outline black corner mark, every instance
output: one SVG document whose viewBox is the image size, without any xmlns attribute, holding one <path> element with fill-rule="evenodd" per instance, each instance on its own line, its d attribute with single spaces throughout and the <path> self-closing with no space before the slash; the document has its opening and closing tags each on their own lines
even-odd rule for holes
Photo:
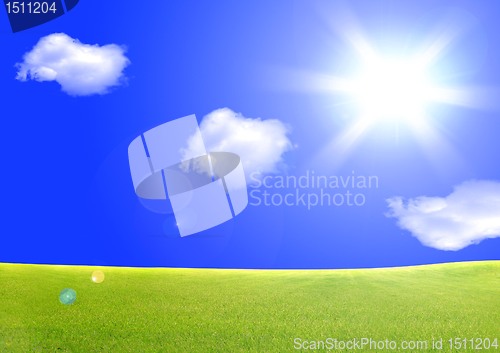
<svg viewBox="0 0 500 353">
<path fill-rule="evenodd" d="M 79 0 L 65 0 L 66 7 L 67 11 L 70 11 L 71 10 L 78 4 Z"/>
</svg>

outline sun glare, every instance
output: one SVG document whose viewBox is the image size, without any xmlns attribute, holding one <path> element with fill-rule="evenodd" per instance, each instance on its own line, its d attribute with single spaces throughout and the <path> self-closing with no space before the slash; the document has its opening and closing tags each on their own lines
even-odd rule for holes
<svg viewBox="0 0 500 353">
<path fill-rule="evenodd" d="M 403 142 L 402 137 L 418 144 L 434 164 L 439 166 L 442 160 L 437 157 L 446 155 L 447 160 L 460 160 L 456 151 L 441 133 L 440 129 L 447 118 L 439 115 L 448 112 L 442 105 L 480 109 L 487 107 L 497 107 L 495 90 L 487 87 L 462 85 L 458 79 L 465 74 L 452 62 L 448 64 L 444 61 L 452 59 L 447 50 L 456 46 L 466 27 L 471 30 L 471 21 L 457 13 L 447 16 L 418 41 L 413 41 L 414 47 L 409 47 L 405 41 L 399 50 L 397 40 L 394 46 L 388 46 L 391 41 L 390 37 L 385 38 L 380 48 L 375 47 L 361 28 L 360 21 L 347 9 L 341 9 L 329 24 L 337 38 L 341 38 L 353 55 L 342 57 L 337 67 L 343 69 L 334 73 L 322 72 L 299 72 L 297 88 L 329 94 L 333 99 L 333 118 L 344 125 L 317 154 L 311 161 L 311 166 L 328 160 L 332 168 L 340 165 L 346 160 L 357 145 L 373 132 L 387 134 L 387 142 L 399 144 Z M 332 163 L 332 155 L 337 156 Z"/>
<path fill-rule="evenodd" d="M 406 59 L 397 59 L 380 57 L 366 63 L 357 76 L 353 80 L 353 97 L 363 116 L 378 121 L 409 121 L 424 118 L 426 105 L 431 100 L 432 85 L 428 77 L 425 67 L 412 58 Z"/>
</svg>

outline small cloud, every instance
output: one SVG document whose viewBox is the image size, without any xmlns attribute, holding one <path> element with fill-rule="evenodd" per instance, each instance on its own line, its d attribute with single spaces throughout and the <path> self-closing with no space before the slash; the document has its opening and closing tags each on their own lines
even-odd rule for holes
<svg viewBox="0 0 500 353">
<path fill-rule="evenodd" d="M 201 132 L 206 150 L 210 152 L 215 152 L 219 151 L 232 152 L 240 156 L 247 178 L 254 173 L 266 174 L 278 172 L 283 163 L 282 155 L 294 147 L 288 138 L 289 128 L 279 120 L 275 119 L 263 120 L 259 118 L 246 118 L 242 114 L 233 112 L 230 108 L 223 108 L 214 111 L 204 117 L 200 125 Z M 201 140 L 192 138 L 189 142 L 185 155 L 190 155 L 191 150 L 200 150 L 200 146 L 194 145 Z"/>
<path fill-rule="evenodd" d="M 23 62 L 16 64 L 18 70 L 16 79 L 21 81 L 34 80 L 39 82 L 50 81 L 57 81 L 61 86 L 63 91 L 73 96 L 84 96 L 96 94 L 105 94 L 109 92 L 109 88 L 120 85 L 123 81 L 123 71 L 130 63 L 129 59 L 124 55 L 125 49 L 119 45 L 111 44 L 102 46 L 85 44 L 62 33 L 55 33 L 41 38 L 31 51 L 27 52 L 23 58 Z"/>
<path fill-rule="evenodd" d="M 400 227 L 411 232 L 423 245 L 441 250 L 456 251 L 473 244 L 478 244 L 484 239 L 500 237 L 500 182 L 492 181 L 473 181 L 465 182 L 455 187 L 453 192 L 445 197 L 429 197 L 423 196 L 405 201 L 400 197 L 395 197 L 387 200 L 390 210 L 388 216 L 396 218 Z"/>
</svg>

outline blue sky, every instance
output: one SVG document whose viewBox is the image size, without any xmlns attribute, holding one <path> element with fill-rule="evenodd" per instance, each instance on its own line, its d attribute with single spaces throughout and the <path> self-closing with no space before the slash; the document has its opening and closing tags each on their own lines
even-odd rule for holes
<svg viewBox="0 0 500 353">
<path fill-rule="evenodd" d="M 500 178 L 498 162 L 499 106 L 494 97 L 500 88 L 499 6 L 492 1 L 354 1 L 346 2 L 272 1 L 219 2 L 172 1 L 138 5 L 131 3 L 81 1 L 71 12 L 49 23 L 12 35 L 4 12 L 0 17 L 0 36 L 3 49 L 0 58 L 0 86 L 4 137 L 1 142 L 3 199 L 0 262 L 147 266 L 267 268 L 342 268 L 395 266 L 454 261 L 499 259 L 500 239 L 489 239 L 453 251 L 423 244 L 436 228 L 449 233 L 449 222 L 453 217 L 457 231 L 477 232 L 489 213 L 486 233 L 497 230 L 498 218 L 490 214 L 500 204 L 494 193 Z M 173 217 L 148 212 L 137 200 L 130 175 L 127 152 L 128 144 L 142 133 L 165 122 L 195 113 L 200 123 L 203 117 L 220 108 L 229 108 L 245 117 L 278 120 L 289 129 L 286 136 L 294 147 L 283 151 L 282 159 L 272 176 L 300 176 L 309 171 L 328 176 L 378 176 L 379 187 L 363 191 L 367 202 L 361 207 L 248 206 L 242 213 L 227 223 L 195 235 L 179 238 Z M 356 105 L 346 103 L 345 92 L 315 89 L 313 75 L 349 76 L 361 57 L 345 37 L 357 28 L 377 52 L 400 54 L 414 53 L 439 31 L 463 22 L 465 28 L 441 54 L 430 76 L 453 87 L 474 87 L 467 105 L 432 103 L 429 108 L 429 132 L 415 138 L 415 131 L 403 124 L 375 123 L 351 146 L 342 145 L 338 138 L 356 122 Z M 129 65 L 124 65 L 125 80 L 105 94 L 78 96 L 65 93 L 57 82 L 16 81 L 17 66 L 42 37 L 61 32 L 83 43 L 124 46 Z M 387 200 L 398 196 L 415 200 L 413 212 L 399 209 L 398 218 L 386 216 L 390 211 Z M 423 212 L 445 201 L 450 207 L 435 220 L 424 219 Z M 493 184 L 466 184 L 472 180 L 489 181 Z M 276 189 L 271 192 L 285 194 L 291 190 Z M 408 225 L 398 227 L 398 219 Z"/>
</svg>

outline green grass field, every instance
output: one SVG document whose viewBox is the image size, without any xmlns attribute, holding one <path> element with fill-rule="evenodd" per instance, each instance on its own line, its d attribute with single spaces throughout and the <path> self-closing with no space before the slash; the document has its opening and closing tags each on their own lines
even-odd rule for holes
<svg viewBox="0 0 500 353">
<path fill-rule="evenodd" d="M 445 342 L 451 338 L 500 338 L 500 261 L 489 261 L 388 269 L 297 271 L 166 269 L 153 269 L 22 265 L 0 264 L 0 352 L 135 352 L 294 352 L 294 338 L 313 341 L 335 338 L 346 341 L 355 338 L 370 338 L 374 340 L 421 341 L 443 338 Z M 62 305 L 57 297 L 63 288 L 72 288 L 77 291 L 77 301 L 72 305 Z M 475 350 L 451 349 L 445 345 L 443 349 L 397 350 L 403 352 L 466 352 Z M 106 276 L 104 283 L 96 284 L 91 281 L 91 272 L 97 269 L 103 270 Z M 357 352 L 375 352 L 365 347 Z M 333 351 L 354 352 L 353 348 Z M 500 352 L 492 348 L 484 351 Z"/>
</svg>

